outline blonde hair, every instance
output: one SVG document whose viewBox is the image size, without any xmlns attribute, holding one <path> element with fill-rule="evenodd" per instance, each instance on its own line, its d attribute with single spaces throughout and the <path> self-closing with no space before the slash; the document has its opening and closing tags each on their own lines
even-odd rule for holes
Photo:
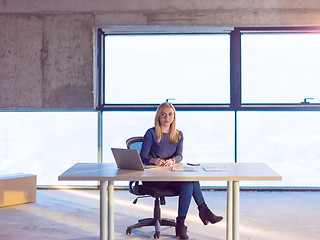
<svg viewBox="0 0 320 240">
<path fill-rule="evenodd" d="M 171 103 L 167 102 L 165 102 L 158 106 L 155 118 L 155 130 L 157 138 L 157 141 L 160 142 L 162 138 L 163 134 L 161 130 L 160 122 L 159 118 L 161 113 L 164 108 L 169 107 L 173 110 L 174 115 L 174 119 L 170 126 L 170 128 L 168 134 L 168 139 L 171 143 L 175 144 L 179 143 L 178 142 L 181 138 L 180 132 L 176 129 L 176 112 L 174 107 Z"/>
</svg>

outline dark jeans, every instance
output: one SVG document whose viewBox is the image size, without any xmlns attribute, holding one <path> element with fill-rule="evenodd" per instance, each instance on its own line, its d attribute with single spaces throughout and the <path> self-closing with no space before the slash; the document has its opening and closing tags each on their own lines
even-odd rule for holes
<svg viewBox="0 0 320 240">
<path fill-rule="evenodd" d="M 168 188 L 172 189 L 178 192 L 179 194 L 178 216 L 186 216 L 188 211 L 192 196 L 198 206 L 205 202 L 201 191 L 200 184 L 198 181 L 192 182 L 162 182 L 164 181 L 158 182 L 149 182 L 145 181 L 142 183 L 146 186 L 155 187 L 159 189 Z"/>
</svg>

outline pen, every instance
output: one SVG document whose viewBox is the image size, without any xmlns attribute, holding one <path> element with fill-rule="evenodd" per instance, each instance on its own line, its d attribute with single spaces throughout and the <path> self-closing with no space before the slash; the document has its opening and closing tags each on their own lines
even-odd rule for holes
<svg viewBox="0 0 320 240">
<path fill-rule="evenodd" d="M 160 159 L 162 158 L 156 153 L 155 152 L 155 156 Z"/>
</svg>

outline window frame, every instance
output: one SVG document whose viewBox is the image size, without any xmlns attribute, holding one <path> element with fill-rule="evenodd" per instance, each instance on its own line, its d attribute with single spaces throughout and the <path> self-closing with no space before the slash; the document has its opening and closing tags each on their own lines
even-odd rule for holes
<svg viewBox="0 0 320 240">
<path fill-rule="evenodd" d="M 103 42 L 106 35 L 142 35 L 173 34 L 177 35 L 182 34 L 229 34 L 235 29 L 232 27 L 215 27 L 193 26 L 185 26 L 181 27 L 175 26 L 159 26 L 155 27 L 151 26 L 147 26 L 143 27 L 139 26 L 135 27 L 126 26 L 118 27 L 107 27 L 98 29 L 98 39 L 102 39 Z M 98 92 L 98 103 L 97 110 L 102 111 L 154 111 L 158 106 L 158 104 L 108 104 L 104 102 L 105 97 L 104 86 L 104 68 L 103 70 L 104 62 L 104 57 L 103 57 L 98 65 L 100 74 L 98 74 L 98 78 L 101 78 L 98 85 L 100 89 Z M 233 110 L 230 108 L 231 104 L 197 104 L 199 103 L 191 104 L 174 104 L 176 109 L 176 110 L 191 111 L 210 111 Z M 104 42 L 98 45 L 98 52 L 100 52 L 100 57 L 104 56 L 104 47 Z"/>
<path fill-rule="evenodd" d="M 299 34 L 309 34 L 315 33 L 320 34 L 320 27 L 316 26 L 308 26 L 304 27 L 243 27 L 235 28 L 236 33 L 237 31 L 238 36 L 236 39 L 238 46 L 240 46 L 236 51 L 239 51 L 240 56 L 237 63 L 238 77 L 238 83 L 237 87 L 241 94 L 241 61 L 241 35 L 246 34 L 286 34 L 290 33 Z M 320 111 L 320 103 L 313 103 L 305 102 L 307 103 L 302 102 L 297 104 L 295 103 L 242 103 L 240 99 L 241 103 L 236 110 L 253 111 Z"/>
<path fill-rule="evenodd" d="M 140 35 L 173 34 L 230 34 L 230 104 L 175 104 L 176 110 L 191 111 L 320 111 L 320 103 L 302 103 L 298 104 L 292 103 L 242 103 L 241 98 L 241 35 L 246 34 L 299 33 L 320 33 L 320 27 L 316 26 L 298 27 L 219 27 L 197 26 L 121 26 L 117 27 L 97 28 L 97 64 L 98 69 L 97 98 L 97 111 L 153 111 L 157 108 L 158 104 L 108 104 L 104 102 L 105 97 L 104 86 L 105 75 L 104 72 L 104 45 L 105 47 L 104 38 L 107 35 Z"/>
</svg>

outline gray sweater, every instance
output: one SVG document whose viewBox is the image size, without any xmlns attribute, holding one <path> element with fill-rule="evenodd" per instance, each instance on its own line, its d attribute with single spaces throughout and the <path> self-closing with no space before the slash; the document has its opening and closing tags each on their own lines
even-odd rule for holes
<svg viewBox="0 0 320 240">
<path fill-rule="evenodd" d="M 174 158 L 177 163 L 182 161 L 183 141 L 183 135 L 181 131 L 179 131 L 181 136 L 181 138 L 177 144 L 172 144 L 174 143 L 169 142 L 167 133 L 163 133 L 162 139 L 161 142 L 157 142 L 157 136 L 156 138 L 155 127 L 148 129 L 144 136 L 143 142 L 140 154 L 142 160 L 144 164 L 149 164 L 150 159 L 153 158 L 157 158 L 158 156 L 163 159 L 167 159 Z"/>
</svg>

